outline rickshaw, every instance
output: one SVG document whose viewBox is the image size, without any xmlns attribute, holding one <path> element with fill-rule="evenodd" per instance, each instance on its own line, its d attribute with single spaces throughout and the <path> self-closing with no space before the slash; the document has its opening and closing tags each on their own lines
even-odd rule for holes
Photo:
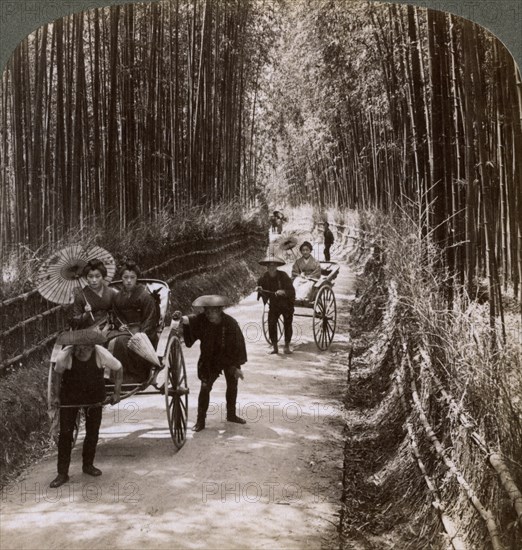
<svg viewBox="0 0 522 550">
<path fill-rule="evenodd" d="M 167 283 L 159 280 L 151 279 L 140 279 L 138 282 L 146 286 L 151 293 L 156 292 L 160 298 L 160 320 L 158 326 L 158 333 L 159 337 L 155 352 L 159 365 L 153 365 L 146 380 L 139 382 L 125 382 L 125 374 L 121 390 L 121 400 L 137 395 L 162 394 L 165 400 L 165 406 L 169 429 L 174 446 L 178 450 L 183 446 L 186 440 L 189 389 L 187 385 L 187 379 L 185 363 L 180 343 L 180 339 L 176 326 L 176 319 L 167 324 L 170 293 L 170 289 Z M 63 346 L 55 344 L 51 355 L 48 382 L 48 400 L 49 410 L 56 416 L 56 410 L 52 411 L 52 374 L 56 361 L 57 355 Z M 106 380 L 107 399 L 105 403 L 98 403 L 97 406 L 102 406 L 107 403 L 114 390 L 114 382 Z M 109 286 L 121 289 L 122 281 L 112 281 Z M 108 336 L 108 341 L 118 335 L 116 331 L 111 331 Z M 75 442 L 80 422 L 78 418 L 74 435 Z"/>
<path fill-rule="evenodd" d="M 321 277 L 314 283 L 312 297 L 308 300 L 296 300 L 295 304 L 295 308 L 312 309 L 312 315 L 298 311 L 294 312 L 294 317 L 305 317 L 312 318 L 312 322 L 313 334 L 315 343 L 319 350 L 324 351 L 329 348 L 333 340 L 336 328 L 337 310 L 335 296 L 333 289 L 340 267 L 336 262 L 331 261 L 329 262 L 320 262 L 321 268 Z M 268 344 L 272 344 L 269 336 L 268 327 L 268 305 L 265 304 L 262 317 L 263 334 Z M 277 330 L 278 341 L 283 337 L 283 320 L 279 316 Z M 269 291 L 262 291 L 268 294 Z"/>
</svg>

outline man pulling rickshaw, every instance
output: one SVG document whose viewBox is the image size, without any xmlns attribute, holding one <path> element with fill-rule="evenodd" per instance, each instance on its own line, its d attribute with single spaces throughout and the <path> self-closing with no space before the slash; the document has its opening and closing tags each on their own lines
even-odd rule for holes
<svg viewBox="0 0 522 550">
<path fill-rule="evenodd" d="M 265 305 L 269 302 L 268 323 L 268 330 L 272 347 L 270 354 L 278 354 L 279 350 L 278 345 L 278 337 L 277 333 L 279 317 L 283 316 L 284 334 L 284 354 L 291 354 L 290 344 L 292 336 L 292 327 L 295 297 L 295 289 L 289 276 L 284 272 L 276 268 L 285 265 L 285 261 L 277 257 L 266 257 L 258 262 L 267 267 L 267 271 L 259 278 L 256 289 L 258 293 L 258 299 L 261 297 Z"/>
<path fill-rule="evenodd" d="M 224 313 L 223 308 L 231 304 L 227 298 L 217 295 L 204 295 L 195 300 L 192 305 L 204 309 L 201 313 L 181 317 L 181 324 L 185 343 L 189 348 L 199 339 L 201 351 L 197 366 L 198 376 L 201 382 L 198 404 L 197 420 L 192 429 L 197 433 L 206 427 L 206 417 L 209 405 L 210 393 L 220 374 L 224 372 L 226 383 L 226 393 L 227 421 L 232 423 L 245 424 L 245 420 L 237 415 L 236 408 L 239 378 L 244 379 L 241 367 L 247 360 L 245 341 L 241 330 L 237 322 L 229 315 Z"/>
</svg>

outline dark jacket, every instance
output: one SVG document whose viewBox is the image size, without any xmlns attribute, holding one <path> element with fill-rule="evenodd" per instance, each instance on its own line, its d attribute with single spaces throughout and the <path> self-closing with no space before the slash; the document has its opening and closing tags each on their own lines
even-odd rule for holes
<svg viewBox="0 0 522 550">
<path fill-rule="evenodd" d="M 198 377 L 206 380 L 209 376 L 220 374 L 223 370 L 230 371 L 247 362 L 247 357 L 245 341 L 241 330 L 237 322 L 230 316 L 223 312 L 221 324 L 214 324 L 209 321 L 204 313 L 189 316 L 189 325 L 183 325 L 183 335 L 186 346 L 191 347 L 199 338 L 200 342 L 200 357 L 198 363 Z"/>
<path fill-rule="evenodd" d="M 280 312 L 294 310 L 295 296 L 295 289 L 290 278 L 285 272 L 278 270 L 275 277 L 271 277 L 268 272 L 268 271 L 261 276 L 258 281 L 258 286 L 261 286 L 265 290 L 273 292 L 279 290 L 283 290 L 286 292 L 286 296 L 275 296 L 275 294 L 270 294 L 258 293 L 258 300 L 260 296 L 265 304 L 269 301 L 270 309 Z"/>
<path fill-rule="evenodd" d="M 332 231 L 328 228 L 327 227 L 324 231 L 324 245 L 327 246 L 332 245 L 334 242 L 334 237 Z"/>
</svg>

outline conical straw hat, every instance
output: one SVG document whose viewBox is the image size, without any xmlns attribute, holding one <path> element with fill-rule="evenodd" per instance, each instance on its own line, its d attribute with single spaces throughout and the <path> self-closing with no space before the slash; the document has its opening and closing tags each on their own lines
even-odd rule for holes
<svg viewBox="0 0 522 550">
<path fill-rule="evenodd" d="M 150 340 L 146 334 L 142 332 L 138 332 L 132 336 L 129 340 L 127 344 L 128 348 L 149 362 L 154 364 L 158 366 L 161 366 L 156 353 L 155 349 Z"/>
<path fill-rule="evenodd" d="M 274 264 L 278 266 L 284 266 L 286 262 L 282 259 L 276 256 L 271 256 L 270 255 L 257 262 L 261 265 L 267 266 L 270 264 Z"/>
<path fill-rule="evenodd" d="M 107 337 L 98 327 L 88 327 L 90 328 L 71 331 L 65 331 L 59 334 L 56 339 L 56 343 L 62 345 L 91 345 L 102 344 L 107 341 Z"/>
<path fill-rule="evenodd" d="M 193 307 L 227 307 L 231 305 L 230 301 L 227 297 L 218 295 L 204 295 L 197 298 L 192 304 Z"/>
</svg>

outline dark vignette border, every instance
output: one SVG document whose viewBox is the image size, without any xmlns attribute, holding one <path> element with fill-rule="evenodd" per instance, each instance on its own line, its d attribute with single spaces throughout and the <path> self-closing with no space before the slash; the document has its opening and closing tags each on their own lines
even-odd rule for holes
<svg viewBox="0 0 522 550">
<path fill-rule="evenodd" d="M 137 0 L 0 0 L 0 71 L 4 68 L 13 50 L 22 39 L 43 24 L 71 13 L 98 7 L 135 2 Z M 406 3 L 450 12 L 471 20 L 485 27 L 500 39 L 508 48 L 520 67 L 522 63 L 522 2 L 518 0 L 407 0 L 399 3 Z M 349 6 L 351 0 L 339 0 Z"/>
</svg>

